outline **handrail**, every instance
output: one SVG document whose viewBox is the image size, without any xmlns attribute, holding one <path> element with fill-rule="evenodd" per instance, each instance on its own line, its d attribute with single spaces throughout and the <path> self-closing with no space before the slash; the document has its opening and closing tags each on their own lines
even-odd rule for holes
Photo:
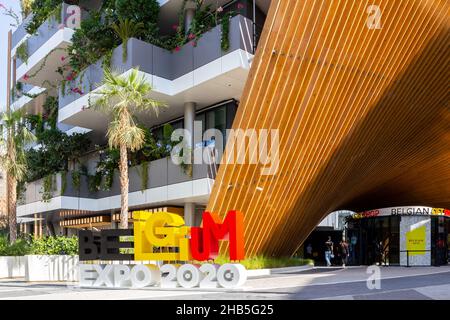
<svg viewBox="0 0 450 320">
<path fill-rule="evenodd" d="M 252 53 L 255 54 L 257 45 L 256 44 L 258 36 L 257 27 L 258 29 L 258 27 L 262 29 L 263 25 L 258 25 L 255 20 L 256 20 L 255 13 L 255 8 L 253 8 L 253 19 L 247 18 L 252 21 L 253 30 L 252 31 L 253 35 L 252 36 L 252 40 L 253 44 Z M 221 6 L 222 9 L 225 9 L 238 2 L 240 0 L 232 0 L 228 2 Z M 216 14 L 217 12 L 215 11 L 219 8 L 215 8 L 217 9 L 213 11 L 208 13 L 205 17 L 206 18 Z M 216 21 L 218 25 L 221 20 L 217 21 Z"/>
<path fill-rule="evenodd" d="M 412 252 L 431 252 L 431 250 L 401 250 L 398 252 L 402 253 L 406 252 L 407 256 L 407 267 L 410 267 L 409 262 L 409 253 Z"/>
</svg>

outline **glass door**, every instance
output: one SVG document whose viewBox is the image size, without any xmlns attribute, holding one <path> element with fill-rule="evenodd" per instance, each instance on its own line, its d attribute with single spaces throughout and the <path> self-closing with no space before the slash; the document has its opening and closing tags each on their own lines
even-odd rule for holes
<svg viewBox="0 0 450 320">
<path fill-rule="evenodd" d="M 448 262 L 449 239 L 448 235 L 449 231 L 448 229 L 449 223 L 445 217 L 433 217 L 432 220 L 432 240 L 431 238 L 432 244 L 432 265 L 438 266 L 447 264 Z"/>
<path fill-rule="evenodd" d="M 392 216 L 390 217 L 389 218 L 389 253 L 388 264 L 391 265 L 399 265 L 400 263 L 400 217 L 398 216 Z"/>
</svg>

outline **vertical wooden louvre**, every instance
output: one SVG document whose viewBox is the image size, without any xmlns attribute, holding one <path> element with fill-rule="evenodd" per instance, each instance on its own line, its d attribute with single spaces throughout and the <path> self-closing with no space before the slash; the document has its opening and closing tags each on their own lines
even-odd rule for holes
<svg viewBox="0 0 450 320">
<path fill-rule="evenodd" d="M 235 209 L 244 212 L 246 226 L 245 233 L 247 254 L 292 255 L 326 214 L 339 209 L 360 210 L 400 205 L 423 205 L 450 208 L 450 121 L 449 88 L 450 2 L 446 0 L 319 0 L 278 0 L 272 4 L 232 129 L 278 129 L 280 139 L 278 172 L 270 176 L 261 175 L 262 165 L 224 163 L 220 167 L 207 209 L 223 216 L 229 210 Z M 369 5 L 377 5 L 381 11 L 381 30 L 367 27 Z M 225 154 L 231 151 L 229 142 Z"/>
</svg>

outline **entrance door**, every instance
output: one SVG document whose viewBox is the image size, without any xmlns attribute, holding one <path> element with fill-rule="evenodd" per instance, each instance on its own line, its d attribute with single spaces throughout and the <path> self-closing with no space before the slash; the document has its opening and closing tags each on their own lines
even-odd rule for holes
<svg viewBox="0 0 450 320">
<path fill-rule="evenodd" d="M 366 218 L 353 222 L 352 227 L 348 232 L 349 236 L 358 236 L 358 242 L 355 247 L 356 259 L 354 259 L 355 263 L 366 265 L 370 265 L 378 263 L 382 263 L 384 265 L 398 265 L 399 263 L 400 238 L 399 233 L 400 217 L 396 216 L 390 216 L 386 217 Z"/>
<path fill-rule="evenodd" d="M 448 235 L 449 231 L 450 219 L 443 217 L 432 217 L 432 248 L 432 265 L 438 266 L 447 264 L 448 262 L 449 243 L 450 239 Z"/>
</svg>

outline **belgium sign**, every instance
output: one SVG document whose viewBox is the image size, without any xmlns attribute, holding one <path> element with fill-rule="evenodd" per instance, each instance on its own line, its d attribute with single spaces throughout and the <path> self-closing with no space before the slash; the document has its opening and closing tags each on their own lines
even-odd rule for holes
<svg viewBox="0 0 450 320">
<path fill-rule="evenodd" d="M 167 212 L 152 213 L 143 211 L 134 212 L 134 229 L 121 230 L 79 231 L 80 267 L 80 285 L 84 287 L 124 287 L 137 288 L 148 287 L 175 288 L 179 287 L 188 288 L 214 288 L 218 287 L 235 288 L 243 285 L 247 279 L 246 270 L 242 264 L 228 263 L 221 266 L 214 264 L 201 262 L 217 259 L 219 252 L 219 240 L 229 240 L 229 257 L 232 262 L 245 259 L 244 245 L 243 214 L 237 211 L 229 211 L 222 224 L 218 215 L 207 212 L 203 212 L 203 220 L 202 227 L 190 227 L 186 226 L 183 218 L 179 215 Z M 156 261 L 168 262 L 158 268 Z M 196 261 L 198 264 L 182 264 L 188 261 Z M 134 249 L 134 253 L 129 253 L 130 249 Z M 106 261 L 112 261 L 107 265 Z"/>
</svg>

